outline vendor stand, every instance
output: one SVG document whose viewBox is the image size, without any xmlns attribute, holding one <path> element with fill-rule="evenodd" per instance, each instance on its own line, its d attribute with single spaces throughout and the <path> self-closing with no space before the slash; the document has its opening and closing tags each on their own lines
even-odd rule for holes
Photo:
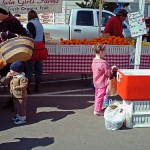
<svg viewBox="0 0 150 150">
<path fill-rule="evenodd" d="M 46 73 L 61 73 L 82 74 L 92 74 L 91 65 L 94 55 L 91 50 L 89 54 L 89 50 L 91 46 L 84 45 L 74 46 L 67 45 L 65 46 L 59 44 L 57 45 L 47 45 L 47 46 L 49 53 L 48 59 L 44 61 L 43 72 Z M 133 47 L 127 46 L 128 47 L 122 46 L 127 50 L 122 52 L 122 48 L 115 46 L 113 50 L 113 46 L 109 45 L 107 47 L 106 61 L 112 66 L 112 65 L 116 65 L 119 69 L 132 69 L 134 68 L 135 70 L 141 68 L 150 69 L 150 54 L 149 49 L 144 51 L 141 51 L 142 47 L 141 45 L 142 39 L 141 35 L 139 35 L 136 42 L 135 59 L 134 65 L 130 63 L 130 57 L 132 50 L 133 52 Z M 129 126 L 127 127 L 133 127 L 132 116 L 133 118 L 133 113 L 130 112 L 132 112 L 134 108 L 133 106 L 140 105 L 144 108 L 140 110 L 140 115 L 144 116 L 144 122 L 149 122 L 145 125 L 150 127 L 150 111 L 146 111 L 146 118 L 148 119 L 145 119 L 145 113 L 143 102 L 150 106 L 150 103 L 142 100 L 142 104 L 139 99 L 140 104 L 137 102 L 135 102 L 134 98 L 131 100 L 124 100 L 124 104 L 125 103 L 127 108 L 132 102 L 132 108 L 130 108 L 128 112 L 127 110 L 128 116 L 127 120 L 126 118 L 127 123 Z M 100 0 L 100 8 L 102 8 L 102 5 L 104 1 L 109 2 L 139 2 L 139 11 L 142 15 L 144 11 L 145 2 L 150 2 L 150 0 Z M 100 19 L 99 29 L 99 33 L 101 33 L 101 21 Z M 142 127 L 144 124 L 142 119 L 141 124 Z M 140 117 L 137 114 L 137 117 L 138 121 Z M 101 19 L 101 14 L 102 12 L 100 9 L 100 17 Z M 146 74 L 150 75 L 149 72 Z M 118 49 L 117 53 L 116 49 Z M 150 101 L 150 97 L 149 100 L 147 101 Z M 125 102 L 128 101 L 128 103 Z M 28 4 L 27 5 L 30 7 Z M 136 125 L 136 120 L 135 123 Z"/>
<path fill-rule="evenodd" d="M 133 33 L 137 33 L 137 38 L 136 42 L 135 55 L 134 68 L 133 70 L 129 69 L 121 70 L 117 72 L 117 91 L 119 95 L 123 98 L 123 102 L 124 108 L 126 111 L 126 126 L 130 128 L 137 127 L 150 127 L 150 105 L 149 86 L 150 86 L 148 82 L 150 77 L 150 72 L 149 67 L 145 70 L 142 69 L 138 70 L 140 67 L 142 63 L 142 59 L 148 63 L 150 62 L 148 58 L 143 58 L 149 56 L 149 54 L 147 55 L 142 56 L 143 50 L 141 45 L 142 39 L 142 33 L 141 35 L 139 34 L 138 36 L 138 27 L 136 32 Z M 135 2 L 139 3 L 139 14 L 141 14 L 141 16 L 144 16 L 144 10 L 145 4 L 146 2 L 150 2 L 150 0 L 106 0 L 104 1 L 111 2 Z M 132 92 L 131 90 L 128 91 L 129 88 L 132 88 Z M 135 22 L 136 18 L 135 19 L 133 18 Z M 136 22 L 135 25 L 133 26 L 136 26 Z M 141 26 L 143 25 L 142 23 Z M 144 34 L 145 30 L 143 33 Z"/>
<path fill-rule="evenodd" d="M 91 65 L 94 55 L 92 49 L 92 45 L 61 45 L 57 44 L 59 45 L 45 45 L 48 49 L 49 54 L 48 59 L 44 61 L 43 68 L 43 72 L 47 74 L 49 73 L 51 74 L 55 73 L 62 74 L 62 73 L 67 74 L 92 74 Z M 130 65 L 130 51 L 132 51 L 133 47 L 128 45 L 116 46 L 118 45 L 107 45 L 106 49 L 107 49 L 105 58 L 111 66 L 115 65 L 119 67 L 117 68 L 124 69 L 133 69 L 135 65 Z M 143 45 L 142 50 L 140 69 L 150 69 L 150 51 L 149 46 L 144 46 Z"/>
</svg>

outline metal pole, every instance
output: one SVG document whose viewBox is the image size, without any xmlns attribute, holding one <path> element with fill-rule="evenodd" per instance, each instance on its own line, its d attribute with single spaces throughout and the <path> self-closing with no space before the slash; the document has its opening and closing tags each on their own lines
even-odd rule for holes
<svg viewBox="0 0 150 150">
<path fill-rule="evenodd" d="M 136 45 L 135 58 L 135 62 L 134 69 L 139 69 L 140 64 L 141 52 L 141 48 L 142 36 L 138 36 L 137 38 Z M 145 1 L 146 0 L 139 0 L 139 12 L 144 15 Z"/>
<path fill-rule="evenodd" d="M 101 32 L 102 18 L 102 10 L 103 0 L 100 0 L 99 3 L 99 27 L 98 34 L 99 38 L 101 36 Z"/>
</svg>

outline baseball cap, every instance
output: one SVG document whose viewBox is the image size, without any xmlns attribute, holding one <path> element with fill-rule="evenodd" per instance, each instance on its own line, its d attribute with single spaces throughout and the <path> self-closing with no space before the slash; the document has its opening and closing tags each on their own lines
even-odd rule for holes
<svg viewBox="0 0 150 150">
<path fill-rule="evenodd" d="M 116 15 L 118 16 L 122 16 L 127 17 L 128 12 L 124 9 L 122 9 L 118 11 Z"/>
</svg>

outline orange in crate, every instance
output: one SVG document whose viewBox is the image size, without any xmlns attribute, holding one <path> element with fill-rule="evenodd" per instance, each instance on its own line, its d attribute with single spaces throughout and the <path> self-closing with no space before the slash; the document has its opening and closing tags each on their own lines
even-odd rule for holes
<svg viewBox="0 0 150 150">
<path fill-rule="evenodd" d="M 121 97 L 124 100 L 128 101 L 135 100 L 139 101 L 144 100 L 150 100 L 150 70 L 148 69 L 122 69 L 117 71 L 117 92 Z"/>
</svg>

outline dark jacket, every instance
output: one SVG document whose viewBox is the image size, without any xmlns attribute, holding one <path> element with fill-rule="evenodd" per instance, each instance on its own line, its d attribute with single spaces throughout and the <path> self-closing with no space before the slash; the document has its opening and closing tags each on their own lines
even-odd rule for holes
<svg viewBox="0 0 150 150">
<path fill-rule="evenodd" d="M 7 32 L 7 31 L 20 35 L 24 36 L 26 35 L 26 31 L 22 24 L 21 24 L 19 20 L 12 15 L 10 13 L 10 16 L 1 22 L 0 23 L 0 32 Z M 4 68 L 0 70 L 0 76 L 4 77 L 9 72 L 10 68 L 10 64 L 7 64 Z M 8 39 L 10 38 L 12 37 L 8 37 Z"/>
<path fill-rule="evenodd" d="M 23 26 L 18 19 L 14 17 L 14 16 L 10 14 L 10 16 L 1 22 L 0 23 L 0 32 L 7 32 L 7 31 L 18 34 L 24 36 L 26 35 L 26 31 Z"/>
</svg>

